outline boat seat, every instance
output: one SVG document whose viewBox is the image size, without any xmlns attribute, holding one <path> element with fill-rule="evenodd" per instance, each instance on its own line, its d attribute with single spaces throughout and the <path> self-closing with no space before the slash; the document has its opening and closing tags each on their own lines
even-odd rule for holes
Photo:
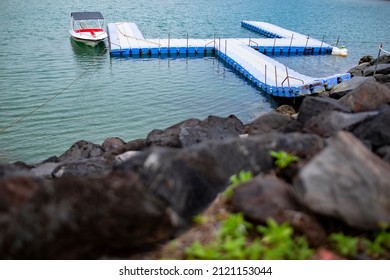
<svg viewBox="0 0 390 280">
<path fill-rule="evenodd" d="M 80 21 L 80 27 L 83 29 L 87 29 L 88 27 L 86 22 L 84 21 Z"/>
</svg>

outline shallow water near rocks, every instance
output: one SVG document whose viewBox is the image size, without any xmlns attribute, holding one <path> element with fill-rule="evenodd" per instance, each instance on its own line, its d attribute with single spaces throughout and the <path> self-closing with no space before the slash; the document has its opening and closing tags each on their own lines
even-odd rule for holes
<svg viewBox="0 0 390 280">
<path fill-rule="evenodd" d="M 233 113 L 244 122 L 249 122 L 262 113 L 269 111 L 275 106 L 274 102 L 213 56 L 204 57 L 148 59 L 111 58 L 104 47 L 93 49 L 74 43 L 69 39 L 70 13 L 74 11 L 101 11 L 108 22 L 131 21 L 136 23 L 146 38 L 159 38 L 174 37 L 185 38 L 186 34 L 195 38 L 234 37 L 253 37 L 257 35 L 240 27 L 240 20 L 252 20 L 267 21 L 319 39 L 324 35 L 326 43 L 334 43 L 340 34 L 340 44 L 345 44 L 349 51 L 349 57 L 317 56 L 276 57 L 276 59 L 301 73 L 317 77 L 346 71 L 357 64 L 361 56 L 368 54 L 377 55 L 379 42 L 390 47 L 390 1 L 351 0 L 331 1 L 300 0 L 289 3 L 270 0 L 259 0 L 195 1 L 185 3 L 177 1 L 142 1 L 132 2 L 121 0 L 106 1 L 98 0 L 87 0 L 79 3 L 42 0 L 5 0 L 0 2 L 0 36 L 2 43 L 0 50 L 0 131 L 0 161 L 16 161 L 37 162 L 53 155 L 60 155 L 73 143 L 81 139 L 101 144 L 106 137 L 115 136 L 128 140 L 145 137 L 153 128 L 164 128 L 191 117 L 203 119 L 212 114 L 225 117 Z"/>
</svg>

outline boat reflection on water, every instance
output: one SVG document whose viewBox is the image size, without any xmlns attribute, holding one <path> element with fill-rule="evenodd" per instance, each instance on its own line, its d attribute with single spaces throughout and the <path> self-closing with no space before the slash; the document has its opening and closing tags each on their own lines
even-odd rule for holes
<svg viewBox="0 0 390 280">
<path fill-rule="evenodd" d="M 87 45 L 81 42 L 76 41 L 70 38 L 70 40 L 74 53 L 78 56 L 84 57 L 85 56 L 99 56 L 103 55 L 107 53 L 107 48 L 105 42 L 101 42 L 95 46 L 93 47 Z"/>
</svg>

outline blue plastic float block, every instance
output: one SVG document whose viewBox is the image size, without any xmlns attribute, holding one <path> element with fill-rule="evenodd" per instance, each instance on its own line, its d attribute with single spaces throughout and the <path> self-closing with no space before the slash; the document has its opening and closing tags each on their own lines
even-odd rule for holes
<svg viewBox="0 0 390 280">
<path fill-rule="evenodd" d="M 291 95 L 288 88 L 282 88 L 281 91 L 281 97 L 291 97 Z"/>
<path fill-rule="evenodd" d="M 191 47 L 193 46 L 189 47 L 188 48 L 188 53 L 193 54 L 197 53 L 196 52 L 196 47 Z"/>
<path fill-rule="evenodd" d="M 345 73 L 347 74 L 337 75 L 324 79 L 323 82 L 325 86 L 326 84 L 326 89 L 329 90 L 334 86 L 346 80 L 348 80 L 351 78 L 351 74 L 349 73 Z"/>
<path fill-rule="evenodd" d="M 162 47 L 159 49 L 159 53 L 162 54 L 168 54 L 168 48 L 166 47 Z"/>
<path fill-rule="evenodd" d="M 152 55 L 158 55 L 159 53 L 159 48 L 151 48 L 149 49 L 151 54 Z"/>
<path fill-rule="evenodd" d="M 198 53 L 203 53 L 205 49 L 205 47 L 198 47 L 197 49 Z"/>
<path fill-rule="evenodd" d="M 140 53 L 140 49 L 138 48 L 132 48 L 130 51 L 130 55 L 133 56 L 139 55 Z"/>
<path fill-rule="evenodd" d="M 183 54 L 187 53 L 187 47 L 180 47 L 179 50 L 180 53 Z"/>
<path fill-rule="evenodd" d="M 287 52 L 287 53 L 292 54 L 297 54 L 298 50 L 299 49 L 295 46 L 291 46 L 291 48 L 290 46 Z"/>
<path fill-rule="evenodd" d="M 130 49 L 128 48 L 126 49 L 121 49 L 121 55 L 126 55 L 124 56 L 129 55 L 130 55 Z"/>
<path fill-rule="evenodd" d="M 122 52 L 122 50 L 118 49 L 112 50 L 111 48 L 110 54 L 114 56 L 120 56 Z"/>
</svg>

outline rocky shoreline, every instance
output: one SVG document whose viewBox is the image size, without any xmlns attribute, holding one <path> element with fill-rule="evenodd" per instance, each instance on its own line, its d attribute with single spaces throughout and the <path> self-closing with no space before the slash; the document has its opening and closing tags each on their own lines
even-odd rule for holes
<svg viewBox="0 0 390 280">
<path fill-rule="evenodd" d="M 201 240 L 201 231 L 195 234 L 192 218 L 203 211 L 220 211 L 225 208 L 232 212 L 242 212 L 247 219 L 256 224 L 264 224 L 270 217 L 280 223 L 287 221 L 298 232 L 305 236 L 313 248 L 322 248 L 326 235 L 337 230 L 348 232 L 370 232 L 381 229 L 384 223 L 390 223 L 390 56 L 383 56 L 377 61 L 370 57 L 364 57 L 355 68 L 351 69 L 352 79 L 336 86 L 329 92 L 320 96 L 304 98 L 297 114 L 290 106 L 281 106 L 274 112 L 266 113 L 247 125 L 233 115 L 227 117 L 209 116 L 206 120 L 189 119 L 163 130 L 155 129 L 144 138 L 126 142 L 116 137 L 107 139 L 100 145 L 81 140 L 75 143 L 64 153 L 33 165 L 18 162 L 0 165 L 0 259 L 86 259 L 109 258 L 183 258 L 182 254 L 170 254 L 163 245 L 175 238 L 189 238 L 189 233 Z M 221 193 L 228 187 L 231 176 L 242 171 L 250 171 L 255 177 L 235 189 L 232 199 L 221 204 Z M 300 159 L 284 168 L 278 167 L 269 151 L 283 151 Z"/>
</svg>

